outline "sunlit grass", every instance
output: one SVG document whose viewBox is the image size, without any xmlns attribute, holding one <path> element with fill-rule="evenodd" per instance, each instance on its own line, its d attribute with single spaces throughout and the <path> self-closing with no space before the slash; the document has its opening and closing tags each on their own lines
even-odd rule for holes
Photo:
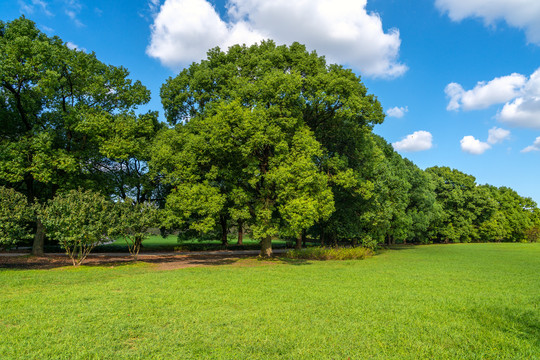
<svg viewBox="0 0 540 360">
<path fill-rule="evenodd" d="M 139 264 L 114 267 L 87 267 L 50 270 L 0 270 L 0 354 L 2 359 L 146 359 L 150 358 L 177 359 L 365 359 L 540 359 L 540 244 L 460 244 L 408 247 L 388 251 L 361 261 L 307 261 L 298 260 L 258 262 L 258 266 L 241 267 L 234 265 L 159 271 L 153 265 Z"/>
</svg>

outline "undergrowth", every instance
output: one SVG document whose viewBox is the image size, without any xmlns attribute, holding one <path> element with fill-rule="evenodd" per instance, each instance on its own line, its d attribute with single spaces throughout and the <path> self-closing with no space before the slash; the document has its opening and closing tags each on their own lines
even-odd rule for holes
<svg viewBox="0 0 540 360">
<path fill-rule="evenodd" d="M 313 247 L 311 248 L 291 250 L 286 253 L 285 257 L 292 259 L 324 260 L 348 260 L 363 259 L 367 257 L 370 257 L 374 254 L 372 250 L 361 247 L 346 247 L 348 248 L 340 247 L 333 248 L 323 247 Z"/>
</svg>

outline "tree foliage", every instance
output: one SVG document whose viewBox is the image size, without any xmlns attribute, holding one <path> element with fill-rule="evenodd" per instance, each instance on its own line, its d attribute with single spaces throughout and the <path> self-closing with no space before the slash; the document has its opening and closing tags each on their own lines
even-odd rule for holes
<svg viewBox="0 0 540 360">
<path fill-rule="evenodd" d="M 38 30 L 32 21 L 22 17 L 7 23 L 0 22 L 0 107 L 0 120 L 3 125 L 0 129 L 0 182 L 25 194 L 29 203 L 51 199 L 58 190 L 82 187 L 109 192 L 110 182 L 104 181 L 104 173 L 112 173 L 116 177 L 123 169 L 121 161 L 128 161 L 138 155 L 138 150 L 157 122 L 155 114 L 136 116 L 133 111 L 139 105 L 148 102 L 150 93 L 140 82 L 130 80 L 126 68 L 107 65 L 99 61 L 94 54 L 68 48 L 59 37 L 49 37 Z M 43 239 L 41 225 L 38 221 L 34 253 L 42 253 Z"/>
<path fill-rule="evenodd" d="M 149 236 L 148 232 L 150 228 L 159 226 L 158 210 L 154 203 L 146 202 L 137 202 L 127 198 L 122 201 L 115 203 L 116 210 L 115 229 L 114 233 L 123 237 L 127 244 L 130 253 L 136 260 L 143 242 Z"/>
<path fill-rule="evenodd" d="M 45 225 L 78 264 L 108 231 L 122 233 L 135 257 L 148 228 L 157 224 L 155 203 L 164 209 L 160 223 L 183 232 L 220 233 L 224 245 L 231 228 L 238 228 L 240 242 L 245 228 L 261 241 L 261 255 L 270 256 L 273 237 L 296 238 L 297 248 L 309 237 L 323 244 L 345 243 L 375 247 L 380 243 L 502 241 L 537 241 L 540 225 L 540 213 L 535 202 L 508 188 L 477 184 L 475 177 L 447 167 L 434 167 L 422 170 L 393 150 L 392 146 L 371 130 L 385 119 L 379 100 L 367 91 L 359 76 L 339 65 L 329 63 L 300 44 L 277 46 L 271 39 L 249 47 L 234 45 L 226 51 L 211 48 L 206 59 L 189 66 L 163 84 L 160 95 L 168 124 L 158 122 L 158 112 L 136 113 L 137 107 L 149 101 L 149 92 L 139 81 L 132 81 L 126 68 L 102 64 L 94 54 L 68 48 L 61 39 L 40 33 L 33 22 L 23 17 L 0 25 L 0 174 L 1 204 L 0 244 L 8 245 L 28 237 L 29 224 L 36 230 L 33 253 L 42 254 Z M 117 201 L 116 210 L 100 227 L 96 222 L 111 205 L 109 201 Z M 50 199 L 37 218 L 31 208 Z M 90 237 L 82 239 L 76 235 L 75 226 Z M 62 225 L 71 227 L 62 234 Z"/>
<path fill-rule="evenodd" d="M 74 266 L 81 264 L 96 245 L 109 240 L 115 227 L 115 220 L 112 202 L 106 199 L 102 194 L 88 190 L 84 191 L 79 189 L 60 193 L 39 210 L 39 216 L 50 237 L 58 241 L 72 260 Z"/>
<path fill-rule="evenodd" d="M 31 239 L 31 228 L 29 225 L 33 217 L 33 208 L 28 206 L 25 196 L 12 189 L 9 189 L 3 186 L 0 186 L 0 248 L 9 247 L 22 240 Z"/>
</svg>

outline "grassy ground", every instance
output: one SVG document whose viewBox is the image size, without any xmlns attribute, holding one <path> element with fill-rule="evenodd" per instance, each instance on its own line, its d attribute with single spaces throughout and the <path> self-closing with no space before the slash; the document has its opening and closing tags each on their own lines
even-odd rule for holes
<svg viewBox="0 0 540 360">
<path fill-rule="evenodd" d="M 245 266 L 231 265 L 157 272 L 152 265 L 140 264 L 110 268 L 98 267 L 65 268 L 53 270 L 0 270 L 0 353 L 2 359 L 146 359 L 151 358 L 174 359 L 202 358 L 223 359 L 540 359 L 540 244 L 459 244 L 409 247 L 390 250 L 369 259 L 358 261 L 284 261 L 260 262 L 242 260 Z"/>
<path fill-rule="evenodd" d="M 179 243 L 176 235 L 170 235 L 164 238 L 158 235 L 151 235 L 148 239 L 144 240 L 143 245 L 142 252 L 169 251 L 205 251 L 229 249 L 230 250 L 260 250 L 260 242 L 249 238 L 245 238 L 242 245 L 237 245 L 237 240 L 233 238 L 229 239 L 229 244 L 225 246 L 221 244 L 221 240 L 214 240 L 202 241 L 195 239 L 189 240 L 185 240 Z M 125 241 L 122 237 L 111 244 L 97 246 L 94 250 L 96 252 L 129 252 Z M 284 248 L 286 245 L 285 241 L 273 240 L 273 248 Z"/>
</svg>

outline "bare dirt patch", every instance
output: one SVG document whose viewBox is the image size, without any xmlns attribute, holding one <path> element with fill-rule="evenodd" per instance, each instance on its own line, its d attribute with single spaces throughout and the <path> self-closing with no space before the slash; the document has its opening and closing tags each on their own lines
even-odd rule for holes
<svg viewBox="0 0 540 360">
<path fill-rule="evenodd" d="M 141 254 L 138 258 L 138 262 L 155 264 L 155 270 L 172 270 L 193 267 L 231 265 L 241 267 L 245 266 L 250 267 L 256 266 L 275 265 L 280 261 L 259 261 L 252 255 L 238 255 L 226 254 L 218 255 L 214 254 L 210 255 L 151 255 Z M 73 265 L 71 261 L 67 256 L 59 255 L 48 255 L 41 257 L 27 255 L 23 256 L 0 256 L 0 268 L 9 269 L 51 269 Z M 81 266 L 119 266 L 136 262 L 131 256 L 90 255 Z"/>
</svg>

